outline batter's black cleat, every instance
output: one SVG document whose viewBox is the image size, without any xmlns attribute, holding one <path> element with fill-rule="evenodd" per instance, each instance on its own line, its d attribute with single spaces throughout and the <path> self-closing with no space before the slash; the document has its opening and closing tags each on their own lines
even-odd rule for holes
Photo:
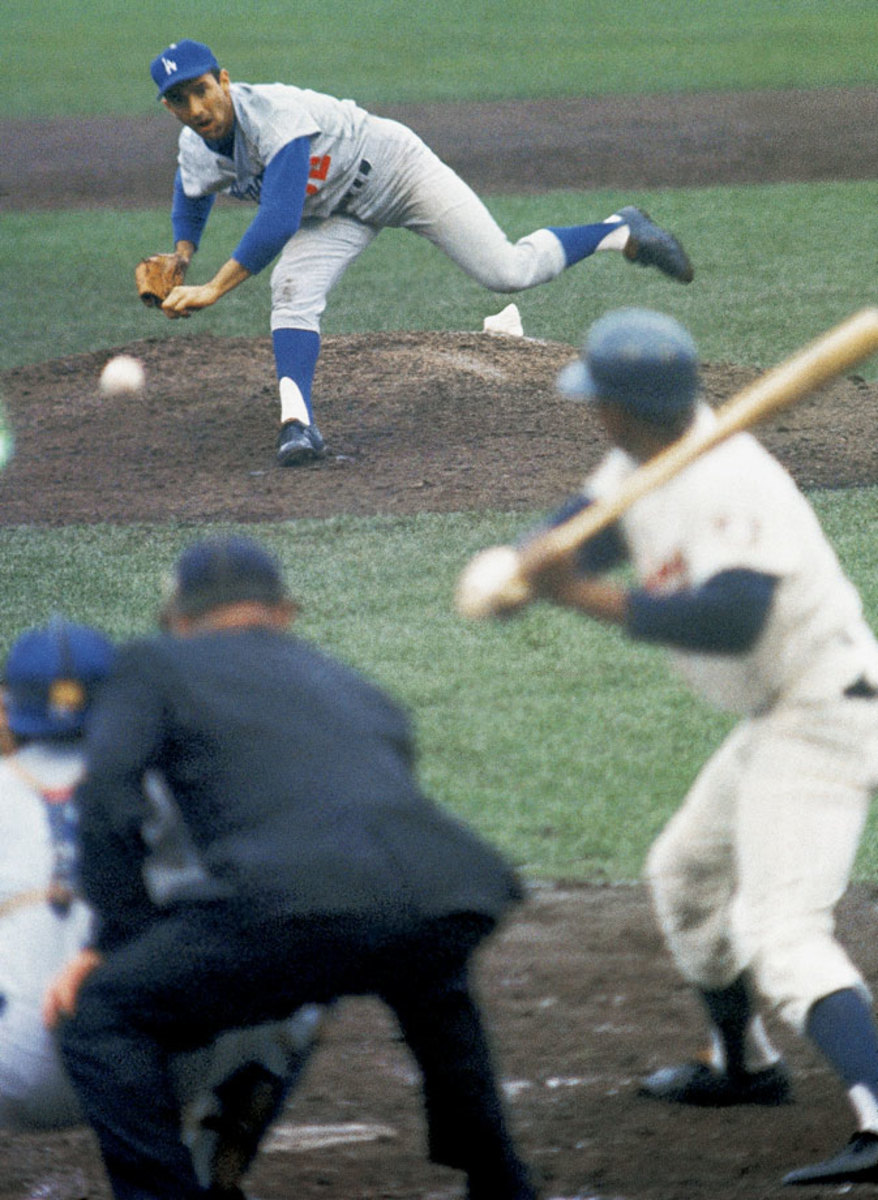
<svg viewBox="0 0 878 1200">
<path fill-rule="evenodd" d="M 823 1162 L 795 1170 L 786 1175 L 781 1182 L 786 1185 L 828 1184 L 833 1183 L 878 1183 L 878 1134 L 866 1131 L 857 1133 L 836 1156 Z"/>
<path fill-rule="evenodd" d="M 692 282 L 694 271 L 686 252 L 674 236 L 654 223 L 648 214 L 633 206 L 627 206 L 619 209 L 619 215 L 628 226 L 630 235 L 623 251 L 626 258 L 642 266 L 654 266 L 667 275 L 683 283 Z"/>
<path fill-rule="evenodd" d="M 278 465 L 284 467 L 296 466 L 323 458 L 326 452 L 324 440 L 319 430 L 315 424 L 306 425 L 297 420 L 289 420 L 282 425 L 278 437 L 276 453 Z"/>
<path fill-rule="evenodd" d="M 779 1062 L 757 1072 L 730 1075 L 715 1069 L 701 1061 L 692 1061 L 676 1066 L 661 1068 L 642 1081 L 638 1094 L 648 1098 L 700 1107 L 729 1107 L 737 1105 L 753 1105 L 776 1106 L 791 1102 L 791 1082 L 786 1068 Z"/>
</svg>

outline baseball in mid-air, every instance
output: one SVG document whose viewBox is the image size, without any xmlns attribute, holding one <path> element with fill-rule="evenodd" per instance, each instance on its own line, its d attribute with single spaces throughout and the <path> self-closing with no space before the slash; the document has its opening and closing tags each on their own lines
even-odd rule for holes
<svg viewBox="0 0 878 1200">
<path fill-rule="evenodd" d="M 104 396 L 113 397 L 136 394 L 143 389 L 145 382 L 145 374 L 143 366 L 139 359 L 123 354 L 112 357 L 105 365 L 100 376 L 100 390 Z"/>
</svg>

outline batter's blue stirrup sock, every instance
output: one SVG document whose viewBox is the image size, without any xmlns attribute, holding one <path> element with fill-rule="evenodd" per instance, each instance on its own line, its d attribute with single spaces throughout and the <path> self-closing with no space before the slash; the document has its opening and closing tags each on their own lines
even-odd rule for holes
<svg viewBox="0 0 878 1200">
<path fill-rule="evenodd" d="M 311 400 L 312 383 L 320 350 L 320 334 L 312 330 L 289 328 L 279 328 L 272 332 L 275 361 L 281 401 L 281 423 L 294 419 L 309 425 L 313 420 Z"/>
<path fill-rule="evenodd" d="M 548 227 L 549 231 L 557 237 L 562 246 L 568 268 L 602 248 L 623 250 L 628 236 L 627 227 L 620 235 L 618 231 L 623 224 L 622 218 L 614 217 L 600 223 L 565 227 Z"/>
<path fill-rule="evenodd" d="M 878 1123 L 878 1033 L 871 1006 L 857 988 L 847 988 L 835 992 L 815 1002 L 808 1015 L 805 1031 L 833 1068 L 849 1092 L 860 1089 L 870 1094 L 872 1111 L 867 1122 L 874 1129 Z M 857 1096 L 851 1095 L 852 1102 L 857 1108 Z"/>
</svg>

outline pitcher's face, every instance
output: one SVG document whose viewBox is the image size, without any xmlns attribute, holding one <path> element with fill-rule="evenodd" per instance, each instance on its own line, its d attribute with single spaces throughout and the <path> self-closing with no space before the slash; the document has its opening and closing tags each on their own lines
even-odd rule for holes
<svg viewBox="0 0 878 1200">
<path fill-rule="evenodd" d="M 176 118 L 203 138 L 213 141 L 220 141 L 232 131 L 235 119 L 228 72 L 222 68 L 218 79 L 210 72 L 170 88 L 161 99 L 163 103 Z"/>
</svg>

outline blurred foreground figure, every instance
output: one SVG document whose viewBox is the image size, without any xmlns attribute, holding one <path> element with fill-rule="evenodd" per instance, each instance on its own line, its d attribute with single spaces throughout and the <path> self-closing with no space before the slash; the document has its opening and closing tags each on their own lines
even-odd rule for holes
<svg viewBox="0 0 878 1200">
<path fill-rule="evenodd" d="M 49 1007 L 58 1025 L 64 1061 L 99 1143 L 116 1200 L 194 1200 L 204 1194 L 181 1136 L 168 1056 L 245 1024 L 280 1020 L 304 1006 L 358 993 L 378 996 L 391 1008 L 423 1076 L 431 1159 L 465 1172 L 470 1200 L 533 1200 L 535 1193 L 508 1134 L 479 1012 L 470 990 L 469 971 L 473 952 L 522 895 L 514 874 L 492 848 L 422 795 L 413 775 L 413 749 L 407 717 L 379 689 L 287 632 L 295 609 L 273 558 L 248 538 L 195 543 L 180 558 L 163 618 L 166 633 L 125 646 L 96 706 L 88 740 L 88 772 L 80 788 L 83 888 L 100 919 L 93 950 L 95 969 L 58 988 Z M 186 887 L 158 896 L 143 888 L 145 806 L 138 779 L 155 772 L 177 808 L 194 856 Z"/>
</svg>

